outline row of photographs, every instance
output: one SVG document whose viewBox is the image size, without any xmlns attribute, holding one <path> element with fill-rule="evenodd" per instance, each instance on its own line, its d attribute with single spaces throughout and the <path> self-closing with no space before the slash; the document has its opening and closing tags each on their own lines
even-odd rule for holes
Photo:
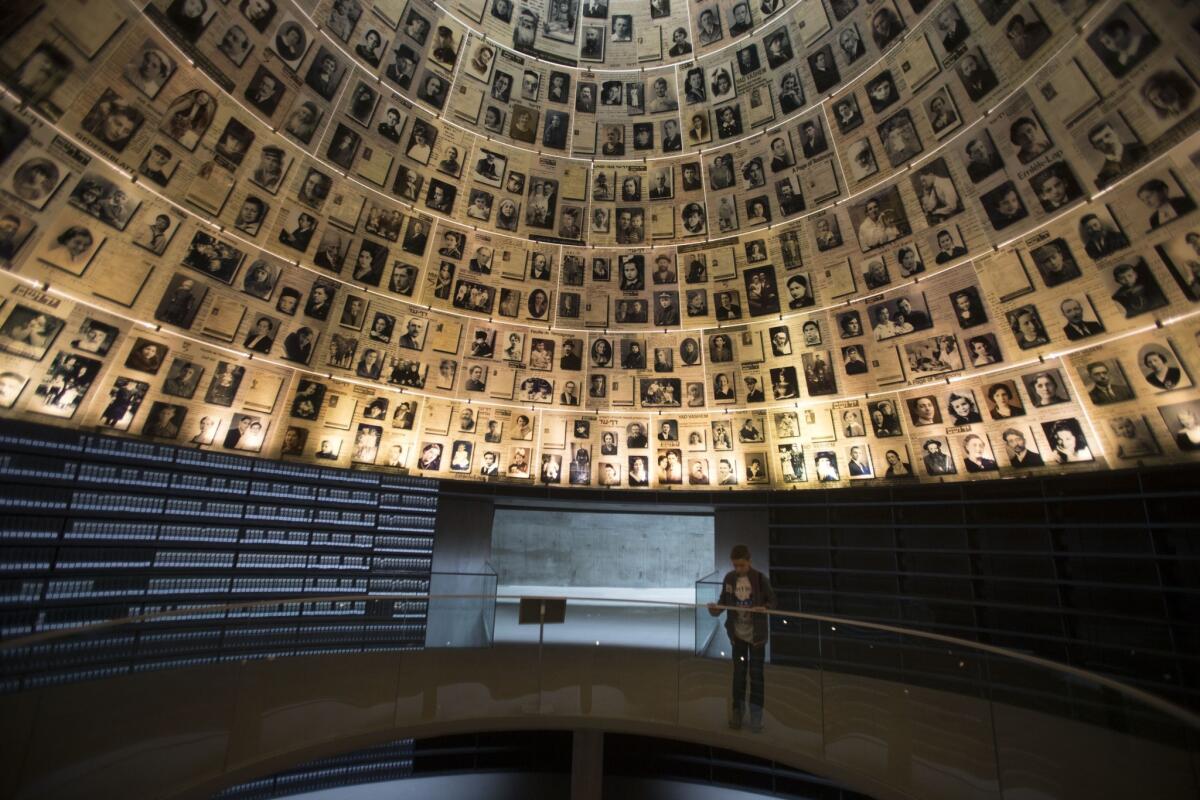
<svg viewBox="0 0 1200 800">
<path fill-rule="evenodd" d="M 110 203 L 109 198 L 101 203 L 102 198 L 98 197 L 96 198 L 88 199 L 82 204 L 92 210 L 87 211 L 91 215 L 101 219 L 108 224 L 113 225 L 128 224 L 128 216 L 123 224 L 120 221 L 122 214 L 118 207 L 121 204 Z M 221 248 L 215 248 L 212 242 L 207 242 L 201 241 L 198 246 L 191 248 L 196 250 L 199 254 L 199 258 L 192 258 L 195 264 L 187 264 L 186 266 L 196 269 L 196 264 L 201 264 L 208 265 L 204 269 L 215 269 L 218 271 L 224 270 L 224 266 L 214 266 L 214 261 L 221 261 L 221 258 L 212 258 L 210 253 L 204 251 L 214 251 Z M 1175 213 L 1175 217 L 1186 215 L 1187 209 L 1181 211 L 1183 203 L 1169 203 L 1165 205 L 1170 206 L 1170 211 L 1165 213 Z M 176 303 L 176 308 L 185 308 L 188 306 L 201 307 L 199 302 L 181 300 Z M 78 236 L 68 237 L 72 242 L 72 249 L 79 247 L 79 242 L 84 236 Z M 1143 290 L 1139 288 L 1134 291 L 1133 295 L 1138 295 L 1145 294 Z M 96 194 L 96 187 L 90 186 L 88 194 Z M 1174 222 L 1174 217 L 1163 220 L 1163 225 L 1170 222 Z M 676 390 L 673 395 L 677 397 L 682 396 L 682 392 Z M 1045 264 L 1051 264 L 1051 260 L 1047 259 Z M 108 190 L 101 190 L 100 194 L 104 194 Z M 1171 199 L 1168 192 L 1168 199 Z M 1181 206 L 1178 210 L 1176 206 Z M 232 281 L 232 275 L 229 280 Z M 1151 227 L 1155 227 L 1152 223 Z M 776 382 L 772 381 L 773 385 Z"/>
<path fill-rule="evenodd" d="M 207 282 L 177 272 L 164 289 L 152 315 L 161 322 L 191 329 L 228 342 L 241 342 L 248 350 L 309 366 L 321 363 L 313 358 L 328 346 L 325 365 L 396 385 L 424 389 L 432 373 L 436 390 L 537 403 L 581 404 L 662 408 L 751 402 L 783 401 L 798 397 L 837 394 L 840 370 L 843 390 L 854 384 L 850 377 L 876 371 L 874 384 L 858 384 L 867 391 L 890 383 L 879 379 L 880 351 L 851 342 L 841 346 L 840 357 L 825 349 L 789 359 L 790 331 L 759 330 L 758 351 L 765 337 L 773 342 L 770 357 L 757 355 L 753 347 L 737 356 L 742 362 L 780 360 L 763 368 L 727 369 L 718 365 L 733 360 L 733 337 L 718 332 L 678 342 L 679 370 L 701 363 L 700 353 L 709 351 L 712 373 L 642 383 L 635 394 L 635 383 L 599 375 L 559 380 L 537 374 L 553 363 L 560 343 L 549 337 L 532 337 L 527 357 L 522 344 L 515 367 L 492 368 L 461 365 L 443 356 L 421 359 L 405 350 L 424 351 L 428 321 L 388 313 L 361 295 L 346 294 L 334 318 L 336 286 L 314 282 L 304 303 L 297 290 L 279 292 L 275 310 L 327 323 L 331 331 L 306 322 L 283 333 L 281 318 L 249 312 L 247 305 L 214 296 L 209 305 Z M 969 337 L 933 332 L 934 322 L 949 322 L 951 308 L 960 329 L 989 318 L 977 287 L 965 287 L 940 294 L 948 308 L 931 314 L 927 292 L 907 293 L 835 315 L 840 339 L 853 339 L 864 331 L 865 318 L 877 343 L 922 330 L 928 333 L 893 352 L 901 378 L 915 380 L 1004 362 L 1004 349 L 993 331 L 972 332 Z M 1168 307 L 1168 295 L 1145 260 L 1128 259 L 1087 277 L 1103 274 L 1112 285 L 1105 289 L 1126 320 Z M 590 368 L 652 369 L 656 376 L 675 371 L 675 344 L 627 337 L 618 341 L 596 333 L 587 342 Z M 246 256 L 199 231 L 183 253 L 181 265 L 219 284 L 233 284 Z M 1047 287 L 1087 282 L 1066 245 L 1055 239 L 1029 249 Z M 1095 304 L 1086 293 L 1082 298 L 1064 298 L 1056 304 L 1065 321 L 1063 332 L 1068 341 L 1105 332 L 1103 319 L 1122 316 Z M 115 190 L 89 178 L 78 183 L 67 203 L 117 228 L 125 217 L 125 204 L 110 202 Z M 1038 306 L 1025 302 L 1004 313 L 1014 339 L 1021 350 L 1037 350 L 1053 342 Z M 280 273 L 257 261 L 247 267 L 241 281 L 242 294 L 269 301 Z M 88 248 L 80 244 L 91 232 L 54 237 L 42 262 L 62 268 L 75 255 L 88 259 Z M 500 331 L 477 327 L 469 331 L 473 358 L 478 358 Z M 1183 266 L 1195 247 L 1183 230 L 1173 245 Z M 802 328 L 803 341 L 810 347 L 822 342 L 820 321 Z M 431 348 L 452 357 L 459 353 L 462 326 L 456 326 L 452 343 Z M 773 292 L 766 272 L 747 273 L 748 294 L 756 283 Z M 1159 247 L 1164 261 L 1171 265 L 1186 300 L 1193 300 L 1175 262 Z M 561 349 L 583 356 L 584 342 L 578 338 Z M 370 307 L 375 310 L 366 339 L 347 331 L 362 332 Z M 725 291 L 717 306 L 732 306 L 734 295 Z M 754 335 L 740 337 L 739 351 L 754 343 Z M 396 331 L 396 351 L 377 345 L 390 343 Z M 512 331 L 506 349 L 513 349 Z"/>
<path fill-rule="evenodd" d="M 32 100 L 53 94 L 69 72 L 73 60 L 49 42 L 42 42 L 18 65 L 14 65 L 12 85 L 19 94 Z M 177 61 L 160 46 L 148 43 L 137 59 L 130 61 L 123 70 L 126 80 L 152 100 L 177 71 Z M 243 98 L 268 118 L 288 104 L 282 102 L 288 81 L 260 66 L 250 79 Z M 312 90 L 333 99 L 344 77 L 352 72 L 346 64 L 339 63 L 335 54 L 323 47 L 314 54 L 312 66 L 295 77 L 304 79 Z M 544 77 L 548 86 L 547 99 L 551 102 L 568 87 L 570 76 L 564 74 L 557 84 L 559 88 L 552 97 L 550 91 L 556 84 L 550 77 L 529 72 L 521 80 L 523 94 L 536 99 L 527 101 L 535 104 L 541 100 L 540 87 Z M 286 50 L 283 56 L 276 55 L 280 62 L 300 68 L 299 62 L 294 62 L 287 57 L 294 48 L 280 47 L 283 34 L 302 35 L 303 26 L 289 15 L 278 23 L 274 50 Z M 322 112 L 310 103 L 292 102 L 293 112 L 301 117 L 293 127 L 291 116 L 286 127 L 301 130 L 314 126 L 313 116 Z M 499 86 L 493 86 L 491 92 L 508 100 L 515 84 L 513 76 L 502 72 Z M 536 108 L 524 107 L 522 113 L 513 115 L 524 120 L 520 130 L 536 133 Z M 359 95 L 374 82 L 369 79 L 365 82 L 360 80 L 353 92 L 347 92 L 361 109 L 365 102 Z M 550 125 L 548 114 L 546 126 L 564 133 L 570 126 L 569 117 L 555 116 L 556 124 Z M 508 108 L 496 108 L 496 113 L 486 115 L 497 123 L 510 112 Z M 588 96 L 602 93 L 603 87 L 589 87 L 581 104 L 588 107 Z M 661 104 L 668 102 L 665 93 L 660 95 L 659 84 L 654 83 L 652 92 Z M 644 96 L 645 90 L 635 88 L 621 93 L 637 98 Z M 441 91 L 450 94 L 449 84 L 438 78 Z M 121 99 L 121 105 L 127 110 L 135 110 L 132 104 Z M 427 36 L 429 24 L 417 25 Z M 606 94 L 611 98 L 614 90 L 610 86 Z M 419 18 L 424 19 L 420 13 L 410 12 Z M 681 124 L 676 126 L 676 132 L 685 127 Z M 713 103 L 727 98 L 712 98 Z M 445 48 L 432 47 L 435 52 Z M 274 24 L 273 16 L 267 25 Z"/>
<path fill-rule="evenodd" d="M 520 221 L 523 215 L 526 224 L 531 225 L 536 222 L 554 232 L 554 221 L 558 210 L 558 233 L 582 234 L 584 226 L 579 223 L 584 211 L 580 206 L 557 202 L 558 186 L 547 178 L 527 181 L 529 196 L 524 215 L 521 214 L 520 201 L 509 198 L 497 199 L 495 193 L 482 189 L 473 189 L 468 200 L 466 216 L 473 220 L 472 211 L 478 209 L 478 216 L 490 219 L 494 206 L 498 226 L 501 219 Z M 1070 202 L 1081 193 L 1076 189 L 1071 189 L 1075 179 L 1065 180 L 1071 173 L 1069 166 L 1051 164 L 1048 169 L 1037 175 L 1031 184 L 1039 193 L 1039 200 L 1043 207 L 1056 208 L 1064 202 Z M 610 215 L 603 207 L 596 207 L 596 213 L 601 217 L 615 217 L 615 241 L 626 244 L 645 238 L 645 209 L 631 208 L 614 209 Z M 283 223 L 277 233 L 280 244 L 309 245 L 317 228 L 311 214 L 296 211 Z M 263 229 L 263 218 L 267 216 L 268 203 L 260 196 L 246 195 L 237 212 L 237 218 L 242 224 L 243 232 Z M 928 203 L 936 203 L 939 195 L 938 186 L 948 187 L 956 198 L 960 192 L 949 175 L 941 174 L 931 168 L 930 172 L 916 179 L 921 188 L 914 186 L 914 191 L 919 192 L 924 209 L 926 197 L 931 198 Z M 425 202 L 433 210 L 443 209 L 447 213 L 454 213 L 455 188 L 442 181 L 438 180 L 436 186 L 431 179 Z M 312 195 L 309 205 L 328 193 L 332 179 L 330 175 L 311 169 L 304 175 L 302 187 L 312 185 L 311 193 L 302 188 L 297 191 L 298 199 L 303 201 L 307 193 Z M 238 128 L 236 119 L 231 118 L 215 149 L 217 156 L 223 156 L 221 150 L 238 152 L 240 140 L 243 154 L 247 146 L 244 131 Z M 703 232 L 707 227 L 705 220 L 709 213 L 702 204 L 692 203 L 682 205 L 682 227 L 684 231 L 694 229 Z M 747 202 L 746 219 L 758 222 L 771 220 L 770 200 L 763 198 L 750 198 Z M 728 230 L 737 225 L 737 205 L 728 202 L 728 198 L 722 198 L 722 203 L 714 213 L 719 217 L 719 225 Z M 994 196 L 989 194 L 991 205 L 984 201 L 984 208 L 991 217 L 999 217 L 1009 206 L 1012 194 L 998 191 Z M 1017 212 L 1009 215 L 1018 219 L 1029 214 L 1023 209 L 1019 192 L 1016 198 Z M 1044 135 L 1038 135 L 1036 117 L 1029 126 L 1035 131 L 1030 137 L 1040 142 L 1045 141 Z M 415 176 L 419 182 L 424 179 L 408 171 L 404 173 L 404 186 L 409 186 Z M 1052 194 L 1050 189 L 1042 189 L 1047 186 L 1065 187 L 1061 198 Z M 902 231 L 911 225 L 897 216 L 896 231 Z M 854 228 L 858 233 L 863 230 L 866 210 L 864 206 L 859 212 L 865 216 Z M 273 163 L 265 147 L 259 164 L 262 168 L 264 162 Z M 525 175 L 514 176 L 513 184 L 524 187 Z M 708 174 L 723 174 L 734 170 L 723 167 L 719 171 L 714 167 Z M 266 174 L 278 174 L 278 168 L 266 166 Z M 947 202 L 944 209 L 955 209 L 955 203 Z M 601 175 L 596 175 L 596 187 L 602 185 Z M 592 190 L 593 203 L 600 192 Z M 366 274 L 373 276 L 379 270 L 367 270 Z M 398 168 L 397 177 L 398 182 L 404 168 Z M 228 147 L 222 147 L 227 140 L 235 143 Z M 409 151 L 413 149 L 413 139 L 411 135 Z M 663 183 L 660 174 L 655 185 Z M 799 196 L 788 189 L 791 198 Z M 785 191 L 782 187 L 777 187 L 779 195 Z M 996 158 L 996 153 L 989 156 L 985 153 L 986 158 Z M 748 174 L 758 174 L 751 168 Z M 746 166 L 753 167 L 753 159 Z M 1049 198 L 1041 198 L 1041 194 L 1047 194 Z M 997 221 L 993 220 L 993 226 L 998 227 Z M 686 169 L 681 173 L 686 179 Z M 555 205 L 561 205 L 561 210 L 556 209 Z M 601 219 L 600 228 L 606 223 Z M 413 134 L 419 128 L 414 125 Z M 894 213 L 895 209 L 883 209 Z M 593 228 L 597 222 L 593 216 Z M 693 216 L 699 221 L 691 222 Z M 1009 224 L 1009 219 L 1000 220 Z M 676 230 L 672 223 L 671 230 Z M 780 201 L 781 208 L 785 203 Z"/>
<path fill-rule="evenodd" d="M 1014 358 L 1008 336 L 1022 350 L 1043 349 L 1053 342 L 1037 304 L 1024 301 L 1005 312 L 1004 324 L 991 320 L 980 289 L 965 268 L 925 282 L 925 289 L 893 293 L 859 308 L 849 307 L 828 316 L 728 333 L 720 330 L 670 335 L 543 334 L 481 322 L 467 326 L 348 293 L 339 300 L 332 285 L 314 281 L 306 299 L 283 286 L 274 305 L 281 316 L 253 311 L 226 286 L 209 301 L 205 280 L 179 271 L 171 277 L 152 312 L 156 320 L 300 365 L 332 367 L 367 379 L 420 389 L 432 388 L 461 395 L 571 405 L 640 405 L 654 408 L 729 404 L 777 401 L 838 393 L 840 373 L 843 388 L 875 390 L 895 381 L 881 366 L 890 348 L 902 379 L 918 380 L 972 369 L 987 370 Z M 1095 285 L 1099 274 L 1072 276 L 1052 301 L 1065 324 L 1056 340 L 1076 341 L 1106 334 L 1104 319 L 1115 325 L 1167 307 L 1167 297 L 1144 259 L 1131 266 L 1123 261 L 1107 272 L 1116 287 L 1110 306 L 1102 316 L 1089 293 L 1078 294 L 1072 280 Z M 246 267 L 240 294 L 269 302 L 282 273 L 261 262 Z M 216 242 L 201 232 L 185 254 L 183 265 L 205 275 L 197 263 L 201 254 L 220 253 Z M 39 348 L 8 342 L 9 350 L 40 361 L 55 338 L 42 335 Z M 639 395 L 630 394 L 634 383 L 609 370 L 645 375 Z M 310 319 L 285 325 L 284 317 L 300 314 Z M 1061 252 L 1058 239 L 1039 246 Z M 52 333 L 62 328 L 60 321 L 46 329 Z"/>
<path fill-rule="evenodd" d="M 495 46 L 481 39 L 459 73 L 476 79 L 482 88 L 467 84 L 451 88 L 443 73 L 429 71 L 414 98 L 441 109 L 450 96 L 472 126 L 481 123 L 489 133 L 516 143 L 533 144 L 538 141 L 538 104 L 571 105 L 573 87 L 576 114 L 608 117 L 616 109 L 624 116 L 677 112 L 681 95 L 696 110 L 663 122 L 661 147 L 653 142 L 656 123 L 640 123 L 627 138 L 624 127 L 609 125 L 599 140 L 585 135 L 588 122 L 574 131 L 580 152 L 603 156 L 624 156 L 627 143 L 636 150 L 668 153 L 709 143 L 714 129 L 724 138 L 740 135 L 743 117 L 751 128 L 778 120 L 771 100 L 777 92 L 780 116 L 806 106 L 804 86 L 811 83 L 811 95 L 818 98 L 843 82 L 834 62 L 832 43 L 809 53 L 810 74 L 784 67 L 794 60 L 792 48 L 785 29 L 762 42 L 772 79 L 767 83 L 756 44 L 738 50 L 736 62 L 727 53 L 723 60 L 682 71 L 679 86 L 668 74 L 644 80 L 641 72 L 599 82 L 585 80 L 567 71 L 547 71 L 517 55 L 497 67 Z M 915 88 L 929 80 L 939 67 L 939 57 L 926 45 L 919 70 L 911 44 L 898 60 L 906 64 L 903 77 L 886 68 L 866 81 L 862 89 L 875 111 L 892 104 L 907 83 Z M 964 13 L 952 4 L 929 20 L 934 39 L 942 42 L 942 61 L 948 69 L 971 41 L 971 32 L 996 21 L 969 7 Z M 1011 45 L 1024 62 L 1052 38 L 1049 29 L 1032 6 L 1017 9 L 1004 28 L 1009 34 L 999 38 Z M 986 44 L 956 64 L 965 91 L 973 102 L 1002 81 L 983 55 Z M 348 70 L 324 47 L 303 75 L 319 93 L 330 94 Z M 1096 62 L 1108 68 L 1114 78 L 1122 78 L 1135 64 L 1115 56 L 1124 41 L 1096 34 L 1088 41 Z M 1146 43 L 1139 60 L 1155 50 L 1161 40 L 1127 7 L 1119 10 L 1103 25 L 1123 28 L 1129 36 Z M 546 110 L 540 145 L 561 151 L 572 126 L 568 110 Z M 950 131 L 959 120 L 948 86 L 939 99 L 925 104 L 936 132 Z M 861 60 L 864 52 L 856 23 L 839 32 L 837 50 L 852 62 Z M 414 24 L 401 26 L 402 34 L 424 44 L 429 31 L 428 13 L 412 9 L 402 14 Z M 856 94 L 843 96 L 837 106 L 839 129 L 851 127 L 855 118 L 862 119 Z M 747 99 L 717 110 L 718 125 L 713 125 L 708 108 L 737 99 L 740 90 Z M 380 31 L 368 27 L 362 35 L 374 42 L 383 41 Z M 809 35 L 828 32 L 828 26 L 800 25 Z M 409 77 L 400 88 L 410 90 L 415 64 L 401 71 Z M 271 116 L 280 105 L 276 96 L 263 111 Z M 436 49 L 457 58 L 458 44 Z M 272 74 L 268 96 L 283 86 Z M 452 43 L 461 39 L 450 25 L 446 30 Z M 296 24 L 290 19 L 279 28 L 291 32 Z M 247 99 L 254 101 L 263 93 L 247 91 Z M 1014 25 L 1028 29 L 1023 36 L 1011 30 Z M 893 14 L 889 9 L 877 9 L 874 16 Z M 618 140 L 609 138 L 616 129 L 622 133 Z M 363 42 L 353 49 L 361 57 Z M 366 64 L 379 67 L 372 58 Z M 276 34 L 275 49 L 281 48 Z"/>
<path fill-rule="evenodd" d="M 490 223 L 494 211 L 498 229 L 521 224 L 547 226 L 552 233 L 560 189 L 553 179 L 536 178 L 527 182 L 525 174 L 512 171 L 505 182 L 505 192 L 516 192 L 515 198 L 485 188 L 473 188 L 467 200 L 465 217 Z M 624 244 L 645 240 L 645 208 L 600 206 L 601 198 L 617 196 L 605 171 L 593 174 L 591 229 L 605 234 L 611 224 L 616 242 Z M 926 219 L 943 220 L 962 209 L 961 190 L 945 163 L 936 162 L 912 181 Z M 1054 210 L 1082 195 L 1069 164 L 1056 161 L 1030 179 L 1030 191 L 1035 191 L 1043 210 Z M 1007 190 L 984 194 L 983 207 L 996 228 L 1028 216 L 1019 191 L 1015 196 Z M 257 237 L 270 213 L 270 204 L 259 195 L 247 193 L 233 217 L 235 226 L 242 232 Z M 312 214 L 296 211 L 278 229 L 279 244 L 310 247 L 317 229 Z M 330 175 L 310 167 L 299 184 L 296 196 L 311 208 L 328 195 L 333 180 Z M 473 174 L 477 182 L 499 184 L 506 171 L 505 158 L 483 150 Z M 586 226 L 579 224 L 584 208 L 562 202 L 558 232 L 581 236 Z M 715 212 L 722 232 L 736 231 L 740 224 L 737 202 L 722 196 Z M 453 213 L 456 190 L 441 180 L 431 183 L 425 199 Z M 683 204 L 683 230 L 706 231 L 706 211 L 701 203 Z M 771 201 L 765 196 L 746 199 L 746 220 L 759 223 L 771 220 Z M 987 135 L 964 148 L 969 157 L 1004 164 Z M 646 196 L 674 195 L 672 168 L 659 169 Z M 1042 152 L 1053 145 L 1039 126 L 1035 115 L 1020 126 L 1026 139 L 1038 142 Z M 252 174 L 279 175 L 278 159 L 265 148 Z M 231 140 L 237 143 L 240 123 L 231 118 L 217 146 L 217 155 L 239 148 L 223 144 Z M 803 199 L 786 180 L 776 187 L 780 208 L 789 203 L 803 205 Z M 621 197 L 642 197 L 643 191 L 640 177 L 627 177 L 621 180 Z M 764 171 L 761 158 L 750 159 L 743 170 L 751 183 L 760 180 Z M 425 177 L 399 166 L 396 182 L 420 187 Z M 712 179 L 716 175 L 733 174 L 732 164 L 725 164 L 719 156 L 708 173 L 713 186 L 725 184 Z M 896 217 L 895 229 L 900 232 L 912 227 L 902 207 L 883 209 Z M 851 225 L 858 235 L 864 231 L 866 206 L 851 207 L 864 219 L 851 219 Z M 836 216 L 826 223 L 829 238 L 842 239 Z M 702 171 L 685 165 L 680 174 L 686 188 L 689 174 L 698 179 Z M 1121 142 L 1129 154 L 1145 147 L 1135 142 Z M 528 182 L 528 206 L 522 215 L 521 196 Z M 789 146 L 779 137 L 771 145 L 786 152 Z M 974 177 L 973 162 L 968 161 L 966 170 Z M 271 182 L 251 181 L 252 185 L 271 186 Z M 389 218 L 395 222 L 400 213 L 392 210 Z M 144 161 L 144 172 L 156 170 Z M 414 125 L 413 134 L 426 128 Z M 409 149 L 417 144 L 412 136 Z"/>
<path fill-rule="evenodd" d="M 436 379 L 427 386 L 431 365 L 415 356 L 397 357 L 378 345 L 366 346 L 356 358 L 358 339 L 334 334 L 326 363 L 371 383 L 424 391 L 431 388 L 458 392 L 466 398 L 596 407 L 604 404 L 655 409 L 755 406 L 839 394 L 830 350 L 793 352 L 789 329 L 781 326 L 770 330 L 770 358 L 758 341 L 758 362 L 735 364 L 732 337 L 722 332 L 708 335 L 706 352 L 701 350 L 701 337 L 685 337 L 678 341 L 680 377 L 672 377 L 674 350 L 647 347 L 646 339 L 593 337 L 585 359 L 582 339 L 528 336 L 513 330 L 499 353 L 494 329 L 476 328 L 460 359 L 435 356 Z M 1086 350 L 1071 379 L 1054 370 L 1038 370 L 1022 376 L 1029 407 L 1040 408 L 1072 401 L 1073 381 L 1083 387 L 1077 392 L 1097 408 L 1131 401 L 1143 395 L 1191 388 L 1191 371 L 1172 342 L 1155 341 L 1144 344 L 1130 361 L 1137 366 L 1130 371 L 1117 359 L 1096 357 Z M 912 426 L 981 423 L 985 407 L 994 421 L 1024 415 L 1026 404 L 1012 382 L 991 384 L 981 399 L 971 390 L 959 390 L 939 400 L 934 394 L 910 397 L 907 405 Z M 43 361 L 68 325 L 67 319 L 31 303 L 13 302 L 0 327 L 0 348 L 7 354 L 35 362 Z M 193 399 L 207 371 L 162 337 L 149 334 L 134 337 L 123 367 L 152 376 L 163 372 L 174 396 Z M 905 347 L 909 371 L 919 379 L 961 372 L 963 364 L 955 337 L 942 334 L 913 342 Z M 231 359 L 209 373 L 205 400 L 231 406 L 246 370 Z M 117 330 L 87 321 L 71 345 L 103 356 L 112 346 Z M 279 323 L 261 316 L 247 332 L 244 344 L 251 352 L 269 354 Z M 993 374 L 1003 360 L 994 358 L 995 336 L 987 335 L 971 338 L 973 365 Z M 429 327 L 411 318 L 396 342 L 401 351 L 422 349 Z M 869 371 L 860 344 L 843 346 L 841 371 L 848 377 Z M 284 360 L 302 364 L 295 351 L 302 346 L 310 358 L 314 335 L 306 342 L 302 327 L 284 338 Z M 804 328 L 804 348 L 819 347 L 820 329 Z M 897 314 L 918 313 L 904 296 L 896 301 Z M 755 346 L 751 337 L 743 332 L 739 347 Z M 969 286 L 953 298 L 977 297 Z M 507 368 L 488 364 L 497 357 L 509 362 Z M 958 310 L 966 315 L 976 311 L 964 302 Z M 373 329 L 370 338 L 377 342 L 383 337 Z M 1141 378 L 1136 383 L 1127 376 L 1133 371 Z M 507 377 L 503 393 L 495 389 Z M 311 419 L 322 409 L 317 401 Z"/>
<path fill-rule="evenodd" d="M 346 385 L 299 377 L 287 409 L 277 408 L 286 377 L 220 360 L 218 352 L 196 352 L 194 363 L 165 369 L 165 356 L 138 338 L 117 347 L 120 327 L 76 308 L 77 336 L 48 363 L 44 376 L 26 393 L 30 378 L 9 368 L 0 374 L 0 406 L 41 419 L 44 414 L 65 422 L 84 404 L 93 385 L 108 386 L 107 396 L 95 391 L 82 418 L 102 429 L 220 449 L 309 459 L 407 468 L 421 473 L 480 478 L 505 477 L 554 484 L 644 487 L 825 484 L 862 479 L 966 476 L 1037 467 L 1168 457 L 1200 451 L 1200 404 L 1193 391 L 1153 405 L 1127 403 L 1134 398 L 1115 357 L 1079 365 L 1093 383 L 1088 395 L 1096 405 L 1127 404 L 1101 420 L 1079 414 L 1078 404 L 1064 396 L 1066 364 L 999 379 L 986 388 L 989 420 L 985 421 L 971 385 L 929 395 L 720 416 L 574 417 L 363 392 Z M 1147 382 L 1165 391 L 1189 388 L 1179 367 L 1163 366 L 1170 343 L 1142 347 Z M 201 406 L 193 401 L 198 376 L 209 364 L 214 370 Z M 12 292 L 33 305 L 58 302 L 51 296 L 17 287 Z M 14 316 L 36 327 L 24 314 L 10 314 L 4 335 L 15 331 Z M 103 358 L 128 349 L 124 362 Z M 1173 440 L 1174 450 L 1164 451 L 1163 439 Z M 1161 424 L 1147 418 L 1156 408 Z M 1106 391 L 1116 399 L 1097 400 Z"/>
</svg>

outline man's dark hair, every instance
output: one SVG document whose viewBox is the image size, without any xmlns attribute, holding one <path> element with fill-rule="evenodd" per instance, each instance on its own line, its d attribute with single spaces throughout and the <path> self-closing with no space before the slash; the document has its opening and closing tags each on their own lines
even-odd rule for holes
<svg viewBox="0 0 1200 800">
<path fill-rule="evenodd" d="M 749 547 L 743 544 L 738 544 L 733 547 L 730 554 L 730 560 L 751 560 L 751 553 Z"/>
</svg>

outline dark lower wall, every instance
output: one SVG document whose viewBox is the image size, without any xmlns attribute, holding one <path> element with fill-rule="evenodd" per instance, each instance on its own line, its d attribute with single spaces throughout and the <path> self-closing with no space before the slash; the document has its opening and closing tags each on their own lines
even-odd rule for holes
<svg viewBox="0 0 1200 800">
<path fill-rule="evenodd" d="M 777 494 L 769 498 L 771 575 L 785 608 L 895 624 L 1008 647 L 1121 678 L 1194 707 L 1200 705 L 1200 476 L 1199 468 L 1114 473 L 1116 474 L 827 493 Z M 773 640 L 777 661 L 811 654 L 811 643 L 780 630 Z"/>
</svg>

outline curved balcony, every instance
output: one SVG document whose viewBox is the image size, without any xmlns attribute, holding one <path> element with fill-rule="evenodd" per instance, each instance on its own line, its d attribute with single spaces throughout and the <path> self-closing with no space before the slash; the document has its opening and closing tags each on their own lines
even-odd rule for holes
<svg viewBox="0 0 1200 800">
<path fill-rule="evenodd" d="M 394 740 L 477 731 L 583 729 L 630 733 L 714 744 L 825 776 L 878 798 L 1194 798 L 1200 790 L 1200 717 L 1169 702 L 1102 676 L 1003 649 L 929 633 L 804 613 L 768 612 L 772 632 L 800 630 L 810 646 L 802 659 L 766 664 L 762 731 L 730 726 L 730 661 L 719 619 L 706 604 L 712 585 L 700 583 L 696 605 L 573 598 L 562 602 L 524 599 L 519 614 L 496 613 L 494 594 L 404 595 L 403 600 L 428 602 L 428 633 L 425 650 L 278 657 L 237 647 L 248 623 L 262 624 L 278 601 L 184 609 L 9 640 L 0 649 L 5 678 L 32 688 L 0 698 L 4 737 L 0 767 L 4 797 L 206 797 L 223 788 L 315 758 Z M 200 616 L 231 621 L 219 644 L 172 641 L 160 634 L 176 618 Z M 72 663 L 112 677 L 56 685 L 49 673 Z M 343 604 L 396 600 L 389 596 L 288 598 L 288 602 Z"/>
</svg>

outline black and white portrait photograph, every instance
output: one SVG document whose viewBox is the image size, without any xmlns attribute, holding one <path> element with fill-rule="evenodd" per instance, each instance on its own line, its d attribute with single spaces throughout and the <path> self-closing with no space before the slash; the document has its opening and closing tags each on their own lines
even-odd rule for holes
<svg viewBox="0 0 1200 800">
<path fill-rule="evenodd" d="M 80 215 L 65 215 L 59 218 L 62 221 L 48 229 L 47 236 L 42 239 L 35 252 L 37 258 L 50 265 L 76 276 L 82 276 L 91 264 L 96 255 L 106 241 L 103 231 L 97 224 Z"/>
<path fill-rule="evenodd" d="M 276 74 L 265 67 L 260 66 L 242 94 L 251 105 L 267 116 L 272 116 L 280 105 L 284 91 L 283 84 Z"/>
<path fill-rule="evenodd" d="M 1158 408 L 1162 420 L 1175 445 L 1180 452 L 1188 453 L 1200 450 L 1200 401 L 1191 400 L 1163 405 Z"/>
<path fill-rule="evenodd" d="M 1022 375 L 1021 379 L 1032 404 L 1037 409 L 1069 402 L 1071 397 L 1065 380 L 1057 368 L 1052 368 Z"/>
<path fill-rule="evenodd" d="M 1168 304 L 1168 300 L 1150 266 L 1143 257 L 1138 257 L 1122 261 L 1103 273 L 1107 286 L 1112 292 L 1111 297 L 1124 311 L 1126 318 L 1132 318 L 1164 307 Z"/>
<path fill-rule="evenodd" d="M 1113 12 L 1101 22 L 1087 38 L 1087 43 L 1114 79 L 1121 79 L 1144 61 L 1159 48 L 1160 39 L 1146 27 L 1131 4 L 1123 3 L 1115 8 Z"/>
<path fill-rule="evenodd" d="M 911 230 L 901 197 L 897 188 L 893 186 L 869 197 L 863 201 L 850 205 L 849 212 L 858 238 L 860 249 L 865 253 L 910 234 Z"/>
<path fill-rule="evenodd" d="M 133 137 L 141 128 L 145 120 L 143 113 L 133 104 L 111 89 L 107 88 L 81 122 L 81 127 L 96 138 L 103 145 L 118 153 L 123 152 Z"/>
<path fill-rule="evenodd" d="M 153 101 L 177 69 L 177 62 L 151 40 L 146 40 L 138 51 L 123 69 L 122 74 L 126 81 L 149 99 Z"/>
<path fill-rule="evenodd" d="M 995 188 L 983 194 L 979 198 L 994 230 L 1001 231 L 1028 217 L 1028 212 L 1015 184 L 1011 181 L 1006 181 Z"/>
<path fill-rule="evenodd" d="M 903 346 L 904 357 L 910 375 L 917 377 L 942 374 L 950 372 L 961 371 L 964 367 L 962 354 L 959 348 L 957 337 L 950 335 L 943 335 L 916 341 L 906 342 Z"/>
</svg>

